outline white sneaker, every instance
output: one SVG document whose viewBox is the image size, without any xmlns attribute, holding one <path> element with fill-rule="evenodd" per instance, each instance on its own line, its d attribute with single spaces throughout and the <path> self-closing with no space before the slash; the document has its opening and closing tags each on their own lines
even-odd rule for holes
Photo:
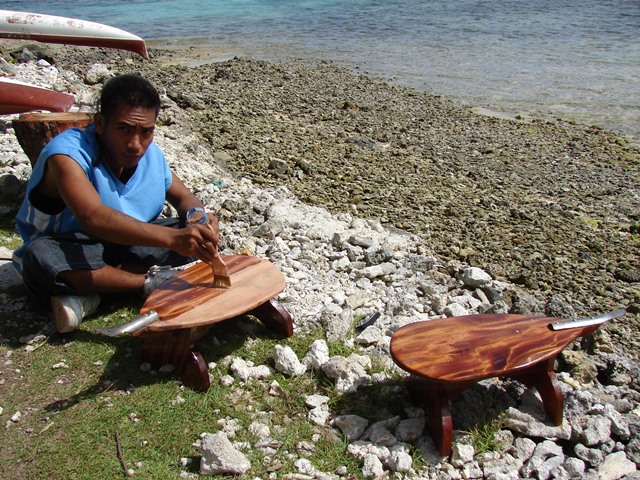
<svg viewBox="0 0 640 480">
<path fill-rule="evenodd" d="M 51 307 L 56 328 L 59 333 L 65 333 L 70 332 L 78 328 L 83 318 L 92 313 L 97 309 L 101 299 L 98 294 L 91 294 L 87 295 L 61 295 L 51 297 Z"/>
<path fill-rule="evenodd" d="M 161 284 L 178 273 L 189 268 L 197 263 L 198 261 L 175 267 L 154 265 L 148 270 L 143 287 L 143 295 L 147 297 Z"/>
</svg>

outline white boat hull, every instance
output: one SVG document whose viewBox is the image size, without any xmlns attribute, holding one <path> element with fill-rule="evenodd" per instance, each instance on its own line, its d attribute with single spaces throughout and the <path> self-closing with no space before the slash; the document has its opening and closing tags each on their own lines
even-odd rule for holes
<svg viewBox="0 0 640 480">
<path fill-rule="evenodd" d="M 146 45 L 143 39 L 124 30 L 98 23 L 57 16 L 5 10 L 0 10 L 0 38 L 15 39 L 27 39 L 41 42 L 123 49 L 137 53 L 148 59 Z"/>
</svg>

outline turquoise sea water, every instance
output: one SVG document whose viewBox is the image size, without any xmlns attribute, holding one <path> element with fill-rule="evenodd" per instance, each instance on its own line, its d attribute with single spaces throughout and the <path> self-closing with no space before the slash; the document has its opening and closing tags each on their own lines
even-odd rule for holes
<svg viewBox="0 0 640 480">
<path fill-rule="evenodd" d="M 271 60 L 290 58 L 331 61 L 432 93 L 447 95 L 470 104 L 504 112 L 572 119 L 640 137 L 640 0 L 241 0 L 203 0 L 29 1 L 6 1 L 1 8 L 66 16 L 105 23 L 134 33 L 148 40 L 160 40 L 209 47 L 222 59 L 236 55 Z"/>
</svg>

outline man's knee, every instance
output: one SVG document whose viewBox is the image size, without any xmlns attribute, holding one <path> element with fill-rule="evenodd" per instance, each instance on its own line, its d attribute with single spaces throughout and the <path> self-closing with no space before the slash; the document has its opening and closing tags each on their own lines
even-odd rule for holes
<svg viewBox="0 0 640 480">
<path fill-rule="evenodd" d="M 79 243 L 64 242 L 63 246 L 59 241 L 48 237 L 44 237 L 35 240 L 27 246 L 23 254 L 22 267 L 22 274 L 24 282 L 31 290 L 43 295 L 55 295 L 74 292 L 74 288 L 59 278 L 60 272 L 85 268 L 89 269 L 100 266 L 98 258 L 92 262 L 86 255 L 88 247 Z"/>
<path fill-rule="evenodd" d="M 54 287 L 55 281 L 55 277 L 44 264 L 47 259 L 46 255 L 40 255 L 39 248 L 31 243 L 24 252 L 22 262 L 22 277 L 25 284 L 29 289 L 41 295 L 46 296 L 55 294 Z"/>
</svg>

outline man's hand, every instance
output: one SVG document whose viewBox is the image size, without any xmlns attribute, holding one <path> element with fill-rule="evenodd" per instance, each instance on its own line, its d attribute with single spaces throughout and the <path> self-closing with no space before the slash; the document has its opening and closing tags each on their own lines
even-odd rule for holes
<svg viewBox="0 0 640 480">
<path fill-rule="evenodd" d="M 170 248 L 180 254 L 186 256 L 194 256 L 206 263 L 211 264 L 218 253 L 219 231 L 219 223 L 217 217 L 211 213 L 207 213 L 209 225 L 198 224 L 190 226 L 182 230 L 178 230 L 179 234 L 176 239 L 176 244 Z M 204 208 L 199 199 L 188 189 L 177 175 L 173 172 L 172 177 L 172 183 L 167 193 L 167 199 L 172 206 L 176 209 L 183 219 L 191 208 Z"/>
<path fill-rule="evenodd" d="M 213 214 L 208 214 L 209 221 L 209 225 L 204 225 L 198 224 L 186 227 L 175 231 L 175 245 L 170 248 L 183 256 L 194 256 L 208 264 L 212 264 L 214 258 L 218 255 L 219 227 L 218 219 Z"/>
</svg>

